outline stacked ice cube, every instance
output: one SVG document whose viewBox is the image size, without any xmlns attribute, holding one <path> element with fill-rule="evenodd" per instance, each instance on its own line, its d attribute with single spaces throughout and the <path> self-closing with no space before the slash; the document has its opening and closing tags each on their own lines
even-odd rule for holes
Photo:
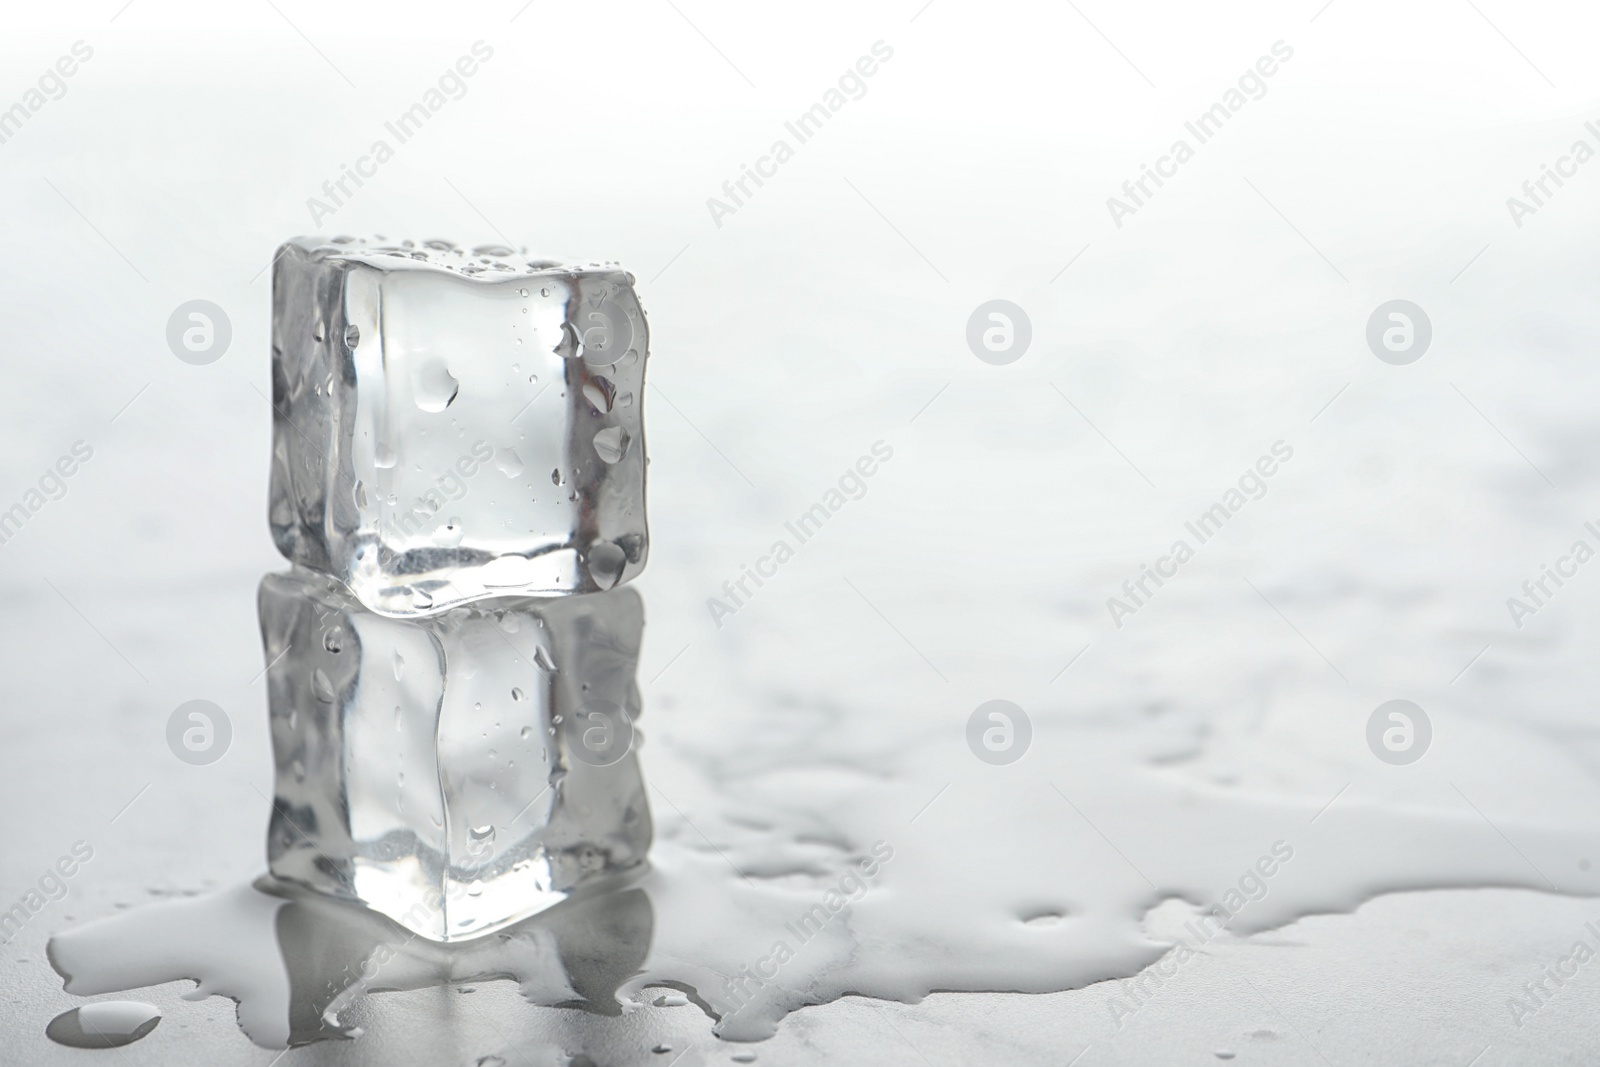
<svg viewBox="0 0 1600 1067">
<path fill-rule="evenodd" d="M 632 744 L 639 703 L 635 672 L 643 625 L 641 600 L 622 584 L 642 570 L 647 554 L 641 409 L 648 330 L 628 274 L 608 266 L 569 267 L 489 246 L 466 252 L 444 241 L 389 243 L 297 238 L 281 248 L 274 267 L 272 533 L 293 570 L 264 578 L 259 595 L 276 771 L 268 866 L 279 879 L 365 904 L 423 936 L 442 942 L 481 935 L 551 906 L 578 888 L 642 863 L 651 838 L 650 817 Z"/>
</svg>

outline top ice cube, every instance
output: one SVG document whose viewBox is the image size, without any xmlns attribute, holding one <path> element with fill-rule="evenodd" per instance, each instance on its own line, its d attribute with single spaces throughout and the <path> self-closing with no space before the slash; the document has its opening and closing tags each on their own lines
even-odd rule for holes
<svg viewBox="0 0 1600 1067">
<path fill-rule="evenodd" d="M 307 237 L 288 241 L 274 260 L 272 325 L 274 433 L 270 518 L 275 543 L 289 560 L 340 579 L 372 611 L 394 616 L 427 615 L 490 596 L 572 594 L 608 589 L 634 577 L 646 563 L 645 458 L 641 413 L 648 342 L 646 321 L 627 273 L 610 265 L 564 266 L 491 246 L 465 251 L 445 241 L 410 242 Z"/>
</svg>

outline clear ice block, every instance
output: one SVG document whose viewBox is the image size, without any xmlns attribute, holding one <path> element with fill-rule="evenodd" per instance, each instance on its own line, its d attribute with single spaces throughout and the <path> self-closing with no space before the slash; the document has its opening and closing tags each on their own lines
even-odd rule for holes
<svg viewBox="0 0 1600 1067">
<path fill-rule="evenodd" d="M 466 253 L 445 242 L 385 244 L 341 238 L 295 238 L 280 248 L 273 275 L 273 452 L 270 521 L 275 543 L 291 562 L 341 578 L 368 609 L 394 616 L 422 615 L 489 596 L 582 593 L 609 589 L 634 577 L 646 563 L 645 458 L 641 413 L 648 340 L 646 321 L 627 273 L 611 266 L 567 267 L 489 247 Z"/>
<path fill-rule="evenodd" d="M 269 869 L 277 878 L 364 904 L 429 939 L 445 941 L 477 936 L 544 910 L 579 888 L 643 863 L 652 837 L 651 819 L 633 744 L 633 721 L 640 709 L 635 673 L 643 626 L 642 601 L 630 588 L 575 597 L 499 599 L 461 606 L 427 618 L 399 619 L 368 611 L 333 579 L 298 569 L 262 579 L 258 599 L 267 671 L 276 784 L 268 843 Z"/>
</svg>

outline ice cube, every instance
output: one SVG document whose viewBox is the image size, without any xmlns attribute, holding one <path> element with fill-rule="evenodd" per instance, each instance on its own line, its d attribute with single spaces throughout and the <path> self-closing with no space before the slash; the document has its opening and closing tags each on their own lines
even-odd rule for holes
<svg viewBox="0 0 1600 1067">
<path fill-rule="evenodd" d="M 642 864 L 652 837 L 651 820 L 633 744 L 633 721 L 640 709 L 635 673 L 643 626 L 642 602 L 632 588 L 560 598 L 503 598 L 456 607 L 426 618 L 402 619 L 370 612 L 333 579 L 298 568 L 263 578 L 258 597 L 267 673 L 276 783 L 268 841 L 269 869 L 282 880 L 362 903 L 430 939 L 444 941 L 477 936 L 544 910 L 583 886 Z"/>
<path fill-rule="evenodd" d="M 634 577 L 646 563 L 645 458 L 640 406 L 648 348 L 646 321 L 626 272 L 609 266 L 567 267 L 486 247 L 467 253 L 444 242 L 384 244 L 345 238 L 296 238 L 281 247 L 274 266 L 273 359 L 274 438 L 270 518 L 275 543 L 290 561 L 340 578 L 369 609 L 392 616 L 426 614 L 489 596 L 582 593 L 611 588 Z"/>
</svg>

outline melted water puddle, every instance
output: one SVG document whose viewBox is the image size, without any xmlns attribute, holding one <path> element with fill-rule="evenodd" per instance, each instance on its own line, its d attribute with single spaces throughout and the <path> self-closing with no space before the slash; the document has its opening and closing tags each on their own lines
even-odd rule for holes
<svg viewBox="0 0 1600 1067">
<path fill-rule="evenodd" d="M 1348 912 L 1385 892 L 1491 885 L 1600 896 L 1600 834 L 1501 821 L 1495 829 L 1471 809 L 1445 812 L 1340 799 L 1332 806 L 1248 797 L 1182 780 L 1142 763 L 1100 758 L 1049 779 L 1038 773 L 938 782 L 939 760 L 913 750 L 900 761 L 924 772 L 899 778 L 872 776 L 837 763 L 763 771 L 724 820 L 697 815 L 693 825 L 666 797 L 652 794 L 661 830 L 649 872 L 621 887 L 580 897 L 496 935 L 448 947 L 418 939 L 380 916 L 336 902 L 285 895 L 264 882 L 118 914 L 53 937 L 48 952 L 69 993 L 90 996 L 194 979 L 193 999 L 219 994 L 237 1000 L 239 1024 L 253 1042 L 271 1048 L 360 1034 L 342 1021 L 363 998 L 385 991 L 507 979 L 529 1004 L 619 1015 L 679 993 L 713 1019 L 718 1036 L 742 1042 L 766 1038 L 796 1009 L 853 994 L 912 1003 L 934 991 L 1057 992 L 1136 974 L 1170 952 L 1190 950 L 1214 937 L 1261 932 L 1312 914 Z M 921 811 L 907 798 L 935 796 Z"/>
</svg>

